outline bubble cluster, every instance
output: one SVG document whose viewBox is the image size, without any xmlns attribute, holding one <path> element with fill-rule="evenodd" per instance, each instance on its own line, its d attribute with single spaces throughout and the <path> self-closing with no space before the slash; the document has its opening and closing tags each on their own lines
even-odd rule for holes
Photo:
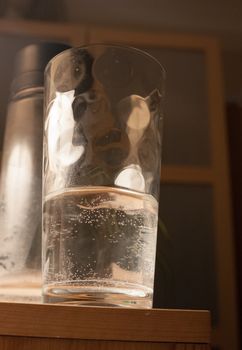
<svg viewBox="0 0 242 350">
<path fill-rule="evenodd" d="M 45 284 L 70 281 L 103 280 L 113 282 L 123 280 L 128 283 L 136 283 L 152 289 L 153 281 L 156 241 L 157 215 L 153 197 L 134 194 L 124 191 L 113 190 L 108 193 L 106 187 L 103 192 L 91 193 L 80 188 L 60 194 L 49 199 L 44 206 L 44 249 L 45 253 L 44 261 L 48 262 L 48 268 L 44 268 L 44 276 Z"/>
</svg>

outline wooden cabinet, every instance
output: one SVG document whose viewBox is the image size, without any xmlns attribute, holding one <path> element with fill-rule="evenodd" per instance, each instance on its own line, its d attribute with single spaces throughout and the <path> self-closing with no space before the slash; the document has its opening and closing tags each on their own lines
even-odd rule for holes
<svg viewBox="0 0 242 350">
<path fill-rule="evenodd" d="M 8 76 L 4 74 L 5 92 L 0 94 L 2 105 L 1 112 L 1 130 L 3 126 L 7 94 L 6 87 L 9 83 L 13 56 L 17 49 L 24 44 L 41 39 L 61 40 L 76 46 L 97 42 L 116 43 L 138 47 L 151 53 L 162 63 L 167 71 L 166 88 L 166 102 L 164 108 L 164 119 L 163 162 L 161 180 L 160 215 L 167 229 L 167 236 L 158 235 L 158 259 L 156 275 L 155 306 L 160 307 L 183 309 L 181 308 L 208 309 L 212 311 L 212 344 L 223 350 L 238 350 L 238 335 L 233 236 L 231 217 L 231 206 L 226 134 L 220 56 L 218 43 L 214 38 L 195 35 L 143 32 L 75 25 L 28 22 L 14 22 L 0 21 L 0 45 L 7 45 L 7 51 L 3 55 L 7 63 L 2 62 L 3 67 L 8 67 Z"/>
</svg>

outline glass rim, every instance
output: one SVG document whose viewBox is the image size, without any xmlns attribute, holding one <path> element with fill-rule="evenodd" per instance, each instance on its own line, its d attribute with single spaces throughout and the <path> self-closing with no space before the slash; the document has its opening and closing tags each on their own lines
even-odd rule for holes
<svg viewBox="0 0 242 350">
<path fill-rule="evenodd" d="M 56 59 L 63 55 L 64 56 L 68 53 L 75 50 L 82 50 L 87 49 L 91 47 L 99 47 L 114 48 L 132 52 L 134 52 L 145 57 L 154 63 L 158 64 L 157 65 L 160 69 L 163 79 L 166 77 L 166 73 L 165 69 L 161 63 L 153 56 L 144 50 L 137 48 L 132 46 L 119 44 L 111 43 L 90 43 L 92 44 L 88 44 L 80 46 L 75 47 L 71 47 L 59 53 L 50 59 L 45 68 L 44 73 L 46 73 L 50 65 L 53 64 Z"/>
</svg>

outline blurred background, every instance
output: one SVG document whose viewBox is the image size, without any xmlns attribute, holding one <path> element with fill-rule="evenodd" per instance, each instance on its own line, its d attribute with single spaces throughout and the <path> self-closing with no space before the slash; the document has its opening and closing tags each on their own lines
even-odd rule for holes
<svg viewBox="0 0 242 350">
<path fill-rule="evenodd" d="M 2 149 L 7 103 L 9 97 L 14 57 L 18 49 L 30 43 L 53 39 L 76 45 L 99 41 L 120 42 L 140 47 L 157 57 L 167 70 L 167 77 L 163 163 L 165 168 L 161 189 L 160 214 L 168 231 L 158 239 L 155 307 L 211 309 L 212 313 L 214 349 L 239 349 L 239 335 L 241 327 L 242 313 L 242 131 L 242 2 L 238 0 L 205 0 L 201 1 L 183 0 L 125 0 L 119 1 L 101 0 L 0 0 L 0 70 L 1 74 L 0 89 L 0 144 Z"/>
<path fill-rule="evenodd" d="M 82 24 L 109 25 L 121 28 L 156 30 L 164 30 L 169 31 L 198 33 L 215 35 L 219 39 L 223 52 L 223 58 L 226 93 L 227 101 L 238 101 L 242 99 L 241 79 L 242 75 L 241 69 L 242 49 L 242 4 L 240 0 L 232 0 L 196 1 L 186 0 L 181 2 L 177 0 L 154 0 L 150 1 L 146 0 L 101 1 L 95 0 L 90 1 L 86 0 L 53 0 L 49 1 L 29 0 L 0 0 L 0 14 L 2 18 L 11 19 L 30 19 L 47 21 L 72 22 L 76 22 Z"/>
</svg>

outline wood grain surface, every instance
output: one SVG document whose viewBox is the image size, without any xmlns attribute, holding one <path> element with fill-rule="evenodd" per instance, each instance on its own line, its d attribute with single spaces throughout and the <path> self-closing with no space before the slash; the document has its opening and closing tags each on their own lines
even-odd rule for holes
<svg viewBox="0 0 242 350">
<path fill-rule="evenodd" d="M 209 350 L 209 345 L 205 344 L 192 344 L 170 343 L 135 342 L 113 341 L 101 341 L 64 339 L 32 338 L 24 337 L 0 336 L 0 349 L 3 350 L 61 350 Z"/>
<path fill-rule="evenodd" d="M 48 304 L 29 304 L 7 303 L 0 303 L 0 334 L 5 335 L 38 337 L 63 338 L 80 339 L 103 340 L 115 340 L 157 342 L 210 343 L 210 313 L 206 311 L 173 310 L 152 309 L 148 310 L 134 309 L 82 307 Z"/>
</svg>

